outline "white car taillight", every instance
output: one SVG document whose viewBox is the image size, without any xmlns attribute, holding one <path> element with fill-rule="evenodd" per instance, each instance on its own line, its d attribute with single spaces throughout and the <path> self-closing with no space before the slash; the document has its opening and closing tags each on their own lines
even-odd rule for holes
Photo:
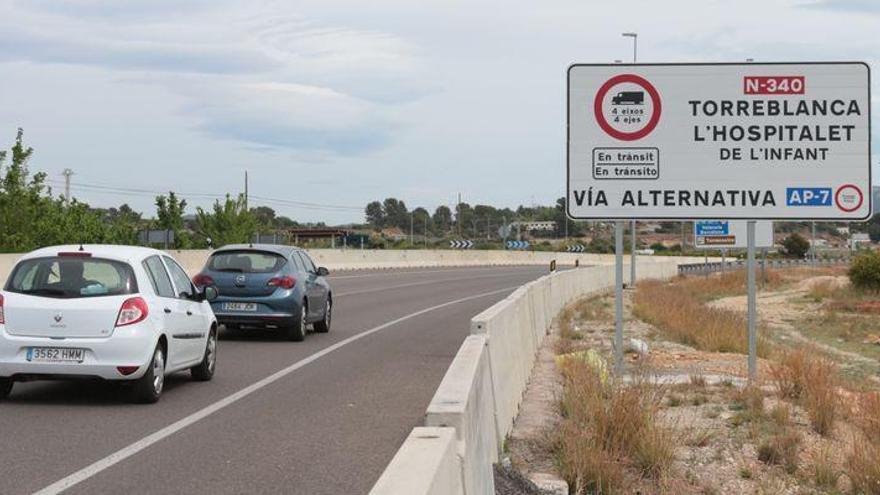
<svg viewBox="0 0 880 495">
<path fill-rule="evenodd" d="M 0 295 L 0 324 L 4 324 L 5 322 L 4 303 L 4 299 L 1 293 Z"/>
<path fill-rule="evenodd" d="M 126 300 L 122 305 L 119 312 L 115 326 L 118 327 L 134 324 L 144 320 L 148 315 L 149 311 L 145 300 L 140 297 L 134 297 Z"/>
</svg>

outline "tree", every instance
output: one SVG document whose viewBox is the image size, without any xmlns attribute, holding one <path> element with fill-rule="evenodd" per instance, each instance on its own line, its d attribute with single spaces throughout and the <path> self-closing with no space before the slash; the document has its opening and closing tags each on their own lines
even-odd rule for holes
<svg viewBox="0 0 880 495">
<path fill-rule="evenodd" d="M 567 218 L 566 205 L 566 197 L 561 197 L 557 199 L 554 212 L 553 220 L 556 224 L 556 231 L 557 237 L 561 237 L 567 233 L 569 237 L 579 237 L 584 235 L 583 223 L 572 221 Z"/>
<path fill-rule="evenodd" d="M 25 147 L 23 143 L 23 130 L 19 127 L 12 150 L 12 156 L 11 163 L 3 169 L 7 156 L 7 151 L 0 151 L 0 174 L 2 178 L 0 182 L 0 248 L 5 251 L 27 251 L 36 247 L 34 240 L 27 228 L 36 218 L 41 209 L 41 202 L 44 186 L 45 174 L 37 174 L 29 180 L 27 162 L 33 153 L 32 147 Z"/>
<path fill-rule="evenodd" d="M 197 208 L 196 224 L 198 233 L 207 238 L 211 238 L 215 246 L 222 246 L 228 244 L 245 243 L 251 241 L 259 226 L 258 221 L 251 211 L 247 210 L 244 195 L 240 195 L 234 200 L 228 194 L 223 205 L 219 200 L 214 203 L 212 213 L 207 213 L 201 208 Z"/>
<path fill-rule="evenodd" d="M 275 227 L 276 219 L 276 214 L 273 208 L 265 206 L 259 206 L 251 209 L 251 212 L 260 226 L 267 228 L 271 228 Z"/>
<path fill-rule="evenodd" d="M 474 215 L 473 210 L 468 203 L 462 202 L 457 205 L 455 213 L 455 222 L 457 231 L 461 233 L 461 235 L 466 236 L 468 228 L 471 227 L 472 221 Z"/>
<path fill-rule="evenodd" d="M 178 199 L 174 192 L 170 192 L 167 197 L 163 195 L 156 197 L 158 225 L 161 229 L 172 231 L 174 236 L 174 247 L 177 249 L 184 247 L 185 242 L 181 235 L 184 223 L 183 216 L 187 203 L 185 199 Z"/>
<path fill-rule="evenodd" d="M 376 231 L 381 230 L 385 223 L 385 214 L 382 205 L 379 201 L 373 201 L 366 206 L 365 211 L 366 220 Z"/>
<path fill-rule="evenodd" d="M 11 162 L 6 166 L 6 160 L 9 155 L 6 151 L 0 151 L 0 251 L 13 252 L 29 251 L 41 246 L 74 242 L 105 242 L 105 228 L 99 215 L 83 203 L 53 198 L 50 189 L 45 186 L 45 173 L 29 174 L 27 163 L 34 151 L 23 144 L 23 129 L 18 129 L 14 145 L 11 150 Z"/>
<path fill-rule="evenodd" d="M 276 226 L 279 228 L 295 228 L 299 226 L 299 223 L 286 216 L 278 216 L 275 220 Z"/>
<path fill-rule="evenodd" d="M 408 230 L 410 218 L 408 210 L 404 202 L 395 198 L 386 198 L 382 204 L 385 218 L 385 225 L 398 227 L 402 230 Z"/>
<path fill-rule="evenodd" d="M 787 255 L 796 258 L 803 258 L 810 249 L 810 243 L 804 237 L 797 233 L 791 234 L 783 240 L 782 245 Z"/>
<path fill-rule="evenodd" d="M 106 242 L 117 244 L 135 245 L 139 242 L 138 235 L 141 229 L 142 220 L 141 214 L 134 211 L 126 203 L 117 208 L 111 208 L 107 210 L 104 217 L 107 228 L 106 237 Z"/>
<path fill-rule="evenodd" d="M 435 229 L 440 234 L 444 234 L 449 231 L 452 221 L 452 212 L 447 206 L 441 205 L 436 208 L 432 218 L 432 222 Z"/>
<path fill-rule="evenodd" d="M 53 201 L 54 213 L 50 216 L 56 219 L 53 228 L 42 229 L 47 235 L 40 243 L 40 245 L 80 243 L 106 243 L 111 242 L 108 238 L 108 230 L 101 216 L 96 212 L 90 209 L 87 204 L 79 202 L 75 199 L 69 201 L 57 199 Z"/>
<path fill-rule="evenodd" d="M 414 231 L 417 233 L 425 233 L 430 227 L 429 223 L 430 223 L 431 216 L 425 208 L 421 207 L 416 207 L 412 212 L 412 219 Z"/>
<path fill-rule="evenodd" d="M 880 214 L 875 214 L 869 221 L 866 226 L 866 231 L 869 235 L 872 242 L 880 242 Z M 849 228 L 853 230 L 854 225 Z"/>
</svg>

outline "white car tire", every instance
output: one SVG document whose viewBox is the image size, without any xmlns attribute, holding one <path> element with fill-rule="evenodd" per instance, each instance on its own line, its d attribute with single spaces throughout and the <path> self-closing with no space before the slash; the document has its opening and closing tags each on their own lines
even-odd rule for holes
<svg viewBox="0 0 880 495">
<path fill-rule="evenodd" d="M 166 359 L 165 352 L 160 343 L 155 349 L 151 360 L 144 375 L 134 383 L 133 394 L 134 401 L 145 404 L 156 403 L 161 396 L 164 386 Z"/>
<path fill-rule="evenodd" d="M 6 399 L 10 394 L 14 384 L 13 380 L 10 378 L 0 378 L 0 400 Z"/>
<path fill-rule="evenodd" d="M 217 332 L 213 326 L 209 332 L 203 359 L 198 365 L 190 369 L 191 375 L 194 380 L 201 381 L 210 381 L 213 377 L 216 368 L 217 350 Z"/>
</svg>

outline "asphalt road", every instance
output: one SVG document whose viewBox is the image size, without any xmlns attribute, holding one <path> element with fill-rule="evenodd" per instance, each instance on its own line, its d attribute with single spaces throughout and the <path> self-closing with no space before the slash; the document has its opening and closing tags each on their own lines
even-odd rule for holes
<svg viewBox="0 0 880 495">
<path fill-rule="evenodd" d="M 272 333 L 221 334 L 217 374 L 211 383 L 191 382 L 187 373 L 169 377 L 161 402 L 151 406 L 127 404 L 118 384 L 85 382 L 42 382 L 17 384 L 9 401 L 0 404 L 0 495 L 35 493 L 95 494 L 99 493 L 152 494 L 205 493 L 366 494 L 410 431 L 422 421 L 426 406 L 468 330 L 470 318 L 510 293 L 516 287 L 545 273 L 545 267 L 462 268 L 338 273 L 330 278 L 335 296 L 334 321 L 330 334 L 309 334 L 304 343 L 278 341 Z"/>
</svg>

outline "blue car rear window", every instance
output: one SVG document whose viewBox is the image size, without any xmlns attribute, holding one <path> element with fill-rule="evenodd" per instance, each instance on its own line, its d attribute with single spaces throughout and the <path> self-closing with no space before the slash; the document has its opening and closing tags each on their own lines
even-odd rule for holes
<svg viewBox="0 0 880 495">
<path fill-rule="evenodd" d="M 209 270 L 243 273 L 271 273 L 280 270 L 284 265 L 286 261 L 284 257 L 278 254 L 258 251 L 248 251 L 225 251 L 211 255 L 208 265 Z"/>
</svg>

